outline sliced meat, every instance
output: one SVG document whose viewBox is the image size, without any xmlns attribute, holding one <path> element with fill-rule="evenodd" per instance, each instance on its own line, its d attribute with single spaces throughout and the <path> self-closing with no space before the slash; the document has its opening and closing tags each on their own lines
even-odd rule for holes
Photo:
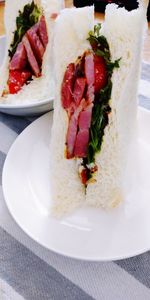
<svg viewBox="0 0 150 300">
<path fill-rule="evenodd" d="M 66 154 L 66 158 L 69 159 L 74 157 L 74 147 L 76 139 L 77 132 L 78 126 L 78 120 L 74 114 L 73 114 L 70 120 L 68 128 L 66 143 L 67 149 Z"/>
<path fill-rule="evenodd" d="M 42 61 L 45 50 L 45 49 L 41 41 L 40 40 L 39 36 L 37 35 L 38 25 L 39 24 L 36 24 L 27 31 L 27 36 L 33 51 L 35 55 L 39 65 L 40 66 L 42 65 Z"/>
<path fill-rule="evenodd" d="M 69 121 L 68 132 L 67 131 L 66 146 L 66 150 L 67 148 L 66 154 L 66 158 L 69 159 L 74 157 L 74 148 L 76 140 L 77 133 L 78 129 L 78 119 L 81 112 L 84 108 L 86 104 L 86 103 L 85 99 L 82 99 L 80 104 L 76 109 L 72 115 Z"/>
<path fill-rule="evenodd" d="M 94 68 L 94 57 L 93 53 L 90 53 L 90 52 L 86 54 L 85 59 L 85 73 L 87 81 L 88 86 L 93 86 L 94 84 L 95 79 Z"/>
<path fill-rule="evenodd" d="M 83 56 L 79 56 L 76 63 L 75 73 L 75 77 L 85 77 L 84 67 L 85 59 L 85 55 L 81 55 Z"/>
<path fill-rule="evenodd" d="M 77 108 L 75 103 L 73 102 L 71 102 L 71 104 L 67 110 L 69 120 L 70 118 L 74 113 L 76 109 Z"/>
<path fill-rule="evenodd" d="M 84 110 L 80 113 L 79 120 L 79 126 L 80 130 L 87 129 L 89 129 L 91 124 L 92 114 L 92 112 L 93 104 L 90 105 Z"/>
<path fill-rule="evenodd" d="M 47 29 L 46 25 L 45 18 L 43 15 L 40 19 L 39 23 L 38 32 L 40 39 L 44 47 L 45 49 L 48 43 L 48 38 Z"/>
<path fill-rule="evenodd" d="M 95 79 L 94 68 L 94 57 L 93 53 L 88 52 L 82 58 L 76 66 L 72 63 L 68 65 L 64 78 L 62 86 L 61 95 L 62 104 L 63 108 L 68 112 L 69 123 L 66 141 L 67 151 L 66 158 L 80 157 L 79 158 L 87 157 L 87 152 L 89 140 L 89 129 L 91 124 L 92 112 L 94 97 L 94 83 Z M 76 69 L 78 65 L 78 70 Z M 83 67 L 83 72 L 81 71 Z"/>
<path fill-rule="evenodd" d="M 22 40 L 24 46 L 27 54 L 28 61 L 33 72 L 36 77 L 38 77 L 42 74 L 40 74 L 40 69 L 34 54 L 33 52 L 29 41 L 27 35 L 25 35 Z"/>
<path fill-rule="evenodd" d="M 86 94 L 88 104 L 95 102 L 94 101 L 94 96 L 95 98 L 94 91 L 94 86 L 88 86 L 87 91 L 87 96 Z"/>
<path fill-rule="evenodd" d="M 87 151 L 89 140 L 89 129 L 82 129 L 84 130 L 80 130 L 77 135 L 75 145 L 74 152 L 74 156 L 80 158 L 88 157 L 87 156 Z"/>
<path fill-rule="evenodd" d="M 74 113 L 77 119 L 78 118 L 79 118 L 80 113 L 87 107 L 86 99 L 83 98 L 80 103 L 78 107 L 77 106 L 74 112 Z"/>
<path fill-rule="evenodd" d="M 74 74 L 75 66 L 72 62 L 71 64 L 69 64 L 65 73 L 62 85 L 61 93 L 61 97 L 62 105 L 64 109 L 68 109 L 70 106 L 73 100 L 73 91 L 74 79 L 75 81 Z"/>
<path fill-rule="evenodd" d="M 74 85 L 73 93 L 73 97 L 76 104 L 78 106 L 84 95 L 85 88 L 86 84 L 86 79 L 81 77 L 79 78 L 77 78 Z"/>
<path fill-rule="evenodd" d="M 95 80 L 94 63 L 94 57 L 93 53 L 90 53 L 90 52 L 86 54 L 85 59 L 85 74 L 88 86 L 87 91 L 87 96 L 89 103 L 90 103 L 94 101 L 94 84 Z"/>
<path fill-rule="evenodd" d="M 89 140 L 89 130 L 91 123 L 92 114 L 92 110 L 93 104 L 91 104 L 83 110 L 81 112 L 79 116 L 78 127 L 79 127 L 79 131 L 77 135 L 75 145 L 74 152 L 74 156 L 77 157 L 82 158 L 80 157 L 85 157 L 87 156 L 87 152 Z"/>
<path fill-rule="evenodd" d="M 20 42 L 17 47 L 15 54 L 14 54 L 10 63 L 9 69 L 12 70 L 22 70 L 26 67 L 27 63 L 27 56 L 25 48 L 22 42 Z"/>
<path fill-rule="evenodd" d="M 86 108 L 87 106 L 87 102 L 85 98 L 82 98 L 82 99 L 78 107 L 76 106 L 75 102 L 72 102 L 69 108 L 68 110 L 67 108 L 68 117 L 70 118 L 72 114 L 74 114 L 75 112 L 76 116 L 80 117 L 79 116 L 80 112 Z"/>
</svg>

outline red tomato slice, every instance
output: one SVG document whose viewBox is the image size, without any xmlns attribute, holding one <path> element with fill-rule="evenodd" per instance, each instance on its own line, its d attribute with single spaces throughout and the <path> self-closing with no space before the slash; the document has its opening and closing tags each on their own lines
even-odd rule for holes
<svg viewBox="0 0 150 300">
<path fill-rule="evenodd" d="M 10 70 L 9 75 L 8 84 L 9 88 L 9 92 L 10 94 L 14 94 L 18 92 L 21 88 L 27 81 L 31 76 L 32 75 L 30 71 L 26 70 L 22 71 L 18 70 Z"/>
<path fill-rule="evenodd" d="M 95 76 L 95 93 L 97 93 L 103 88 L 106 86 L 107 82 L 108 75 L 107 74 L 106 63 L 103 57 L 95 55 L 94 56 L 94 60 Z"/>
</svg>

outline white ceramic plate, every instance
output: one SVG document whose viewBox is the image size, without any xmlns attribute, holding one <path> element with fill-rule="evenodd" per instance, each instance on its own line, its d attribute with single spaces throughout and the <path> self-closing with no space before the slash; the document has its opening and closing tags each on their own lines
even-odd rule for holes
<svg viewBox="0 0 150 300">
<path fill-rule="evenodd" d="M 19 104 L 6 104 L 0 103 L 0 111 L 8 114 L 22 116 L 29 116 L 38 115 L 46 112 L 52 109 L 53 107 L 53 99 L 54 99 L 53 95 L 49 98 L 51 99 L 46 99 L 41 101 L 33 102 L 35 103 Z M 5 36 L 1 36 L 0 39 L 0 66 L 1 66 L 5 54 L 6 38 Z M 1 77 L 1 73 L 0 75 Z"/>
<path fill-rule="evenodd" d="M 43 116 L 30 125 L 17 139 L 11 148 L 6 159 L 3 171 L 3 188 L 4 194 L 8 208 L 14 218 L 20 227 L 31 237 L 40 244 L 60 254 L 79 259 L 99 261 L 122 259 L 142 253 L 150 249 L 150 187 L 149 183 L 150 177 L 150 112 L 140 108 L 139 113 L 139 132 L 138 147 L 132 151 L 131 160 L 129 164 L 130 169 L 128 181 L 129 183 L 129 189 L 125 203 L 111 211 L 107 212 L 101 209 L 87 208 L 83 208 L 78 210 L 71 215 L 60 220 L 54 218 L 49 214 L 51 199 L 50 184 L 49 180 L 50 176 L 49 159 L 49 155 L 50 130 L 52 123 L 52 112 Z M 139 160 L 134 159 L 139 155 Z"/>
</svg>

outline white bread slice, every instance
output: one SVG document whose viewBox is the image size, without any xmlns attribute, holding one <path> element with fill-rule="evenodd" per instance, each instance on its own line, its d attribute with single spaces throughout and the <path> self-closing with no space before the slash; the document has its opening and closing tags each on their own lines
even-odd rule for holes
<svg viewBox="0 0 150 300">
<path fill-rule="evenodd" d="M 146 22 L 146 16 L 144 7 L 141 4 L 138 9 L 128 12 L 123 8 L 119 8 L 115 5 L 107 5 L 106 12 L 105 21 L 103 25 L 102 31 L 109 44 L 112 60 L 114 60 L 121 57 L 120 65 L 120 69 L 115 69 L 112 78 L 112 82 L 113 84 L 110 105 L 112 109 L 111 113 L 109 116 L 109 125 L 105 128 L 105 132 L 101 150 L 96 156 L 96 163 L 98 166 L 98 171 L 96 175 L 96 182 L 93 184 L 89 184 L 87 188 L 86 200 L 87 204 L 92 206 L 108 208 L 116 206 L 121 201 L 124 199 L 125 195 L 123 187 L 125 176 L 125 169 L 129 153 L 130 144 L 136 136 L 137 112 L 137 93 L 139 77 L 140 73 L 141 57 L 142 39 L 144 26 Z"/>
<path fill-rule="evenodd" d="M 72 210 L 85 202 L 85 190 L 78 175 L 78 167 L 75 159 L 66 160 L 64 150 L 68 125 L 68 117 L 65 110 L 61 107 L 61 86 L 65 70 L 70 62 L 74 62 L 89 46 L 87 39 L 88 33 L 93 28 L 94 22 L 94 12 L 93 7 L 87 8 L 76 9 L 76 8 L 62 10 L 56 21 L 54 33 L 54 60 L 55 62 L 54 71 L 56 82 L 56 92 L 54 104 L 54 116 L 51 137 L 50 155 L 51 163 L 51 184 L 53 204 L 53 213 L 58 216 Z"/>
<path fill-rule="evenodd" d="M 2 94 L 7 82 L 8 78 L 8 67 L 9 63 L 8 50 L 13 39 L 13 33 L 16 28 L 16 18 L 18 15 L 18 10 L 22 11 L 25 5 L 32 2 L 31 0 L 13 0 L 13 6 L 11 0 L 7 0 L 5 10 L 5 25 L 7 41 L 5 58 L 2 66 L 0 70 L 1 77 L 0 84 L 0 103 L 7 103 L 14 104 L 35 102 L 46 99 L 48 99 L 53 96 L 54 92 L 54 85 L 52 71 L 52 59 L 51 55 L 52 43 L 52 39 L 54 23 L 54 19 L 50 18 L 51 14 L 55 13 L 59 13 L 64 6 L 64 0 L 41 0 L 35 1 L 42 9 L 46 20 L 48 33 L 48 44 L 46 50 L 44 54 L 42 68 L 42 76 L 38 78 L 34 77 L 34 80 L 28 85 L 24 85 L 22 89 L 17 94 L 11 95 L 10 94 L 2 98 Z"/>
</svg>

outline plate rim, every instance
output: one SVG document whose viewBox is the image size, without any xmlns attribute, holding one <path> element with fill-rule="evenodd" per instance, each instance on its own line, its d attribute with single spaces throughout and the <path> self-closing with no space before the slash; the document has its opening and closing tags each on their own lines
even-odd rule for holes
<svg viewBox="0 0 150 300">
<path fill-rule="evenodd" d="M 5 108 L 10 109 L 8 108 L 13 109 L 20 109 L 29 108 L 33 108 L 35 107 L 44 105 L 49 104 L 54 100 L 54 96 L 53 98 L 52 95 L 50 99 L 41 100 L 31 103 L 32 102 L 28 103 L 22 104 L 17 105 L 19 104 L 14 105 L 16 104 L 11 104 L 5 103 L 7 104 L 1 103 L 0 104 L 0 108 L 4 108 L 3 109 Z"/>
<path fill-rule="evenodd" d="M 85 256 L 77 254 L 76 257 L 73 253 L 73 255 L 66 253 L 66 251 L 62 251 L 52 246 L 53 247 L 48 247 L 45 242 L 41 241 L 36 237 L 34 235 L 31 231 L 28 231 L 17 218 L 14 214 L 11 208 L 10 201 L 7 197 L 7 193 L 5 183 L 5 177 L 7 166 L 8 159 L 9 159 L 8 155 L 12 150 L 14 146 L 15 148 L 16 141 L 19 139 L 20 135 L 19 135 L 11 146 L 5 160 L 2 173 L 2 186 L 4 197 L 5 202 L 9 212 L 10 212 L 11 216 L 15 222 L 24 233 L 33 240 L 48 250 L 53 252 L 53 253 L 61 255 L 65 257 L 74 259 L 79 260 L 93 262 L 107 262 L 121 260 L 133 257 L 144 253 L 150 250 L 150 246 L 148 247 L 144 247 L 141 249 L 130 253 L 122 255 L 116 255 L 111 257 L 105 256 L 102 257 L 98 256 L 93 257 L 91 256 Z M 150 116 L 150 111 L 140 106 L 138 106 L 138 110 L 142 111 Z M 36 119 L 33 123 L 40 119 L 44 118 L 49 114 L 53 112 L 51 111 L 46 113 L 42 116 Z M 30 125 L 28 125 L 22 133 L 27 130 Z"/>
</svg>

